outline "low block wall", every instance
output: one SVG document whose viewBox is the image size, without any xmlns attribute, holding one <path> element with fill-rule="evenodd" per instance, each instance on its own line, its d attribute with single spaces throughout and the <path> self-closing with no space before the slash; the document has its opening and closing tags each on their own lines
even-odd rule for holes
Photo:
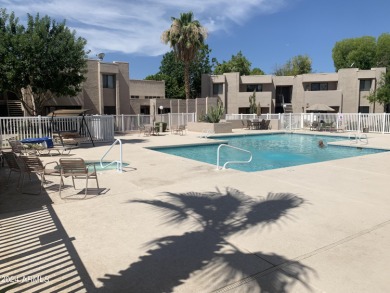
<svg viewBox="0 0 390 293">
<path fill-rule="evenodd" d="M 188 122 L 187 127 L 188 131 L 199 132 L 204 132 L 211 131 L 217 134 L 218 133 L 232 133 L 232 123 L 228 122 L 213 123 L 197 122 Z"/>
</svg>

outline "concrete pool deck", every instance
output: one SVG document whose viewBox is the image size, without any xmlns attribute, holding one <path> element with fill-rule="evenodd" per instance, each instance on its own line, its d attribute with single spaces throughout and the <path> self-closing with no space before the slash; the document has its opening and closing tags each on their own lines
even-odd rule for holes
<svg viewBox="0 0 390 293">
<path fill-rule="evenodd" d="M 168 134 L 147 137 L 134 134 L 120 137 L 123 141 L 124 159 L 129 165 L 123 173 L 108 171 L 99 173 L 100 195 L 94 189 L 83 201 L 71 185 L 71 180 L 67 178 L 62 200 L 58 194 L 59 177 L 51 177 L 45 192 L 38 196 L 18 193 L 14 184 L 6 188 L 5 168 L 0 168 L 0 276 L 0 289 L 14 285 L 8 277 L 21 282 L 13 292 L 29 291 L 148 292 L 390 292 L 388 276 L 390 260 L 390 220 L 389 207 L 390 152 L 260 172 L 246 173 L 230 169 L 218 171 L 214 166 L 146 149 L 151 146 L 204 143 L 208 140 L 199 138 L 197 133 L 188 133 L 184 136 Z M 93 148 L 82 148 L 72 151 L 73 156 L 91 160 L 99 159 L 107 149 L 106 145 Z M 368 133 L 369 147 L 390 149 L 390 135 Z M 35 280 L 20 281 L 22 276 L 36 276 Z M 41 158 L 46 162 L 60 159 L 54 156 Z M 26 183 L 26 190 L 36 188 L 38 184 Z M 115 148 L 109 159 L 117 159 L 118 152 Z M 255 131 L 235 130 L 236 133 L 255 133 Z M 306 132 L 311 134 L 322 135 L 327 133 Z M 95 187 L 95 182 L 91 179 L 90 186 Z M 348 137 L 348 133 L 336 134 Z M 84 184 L 81 180 L 77 186 Z"/>
</svg>

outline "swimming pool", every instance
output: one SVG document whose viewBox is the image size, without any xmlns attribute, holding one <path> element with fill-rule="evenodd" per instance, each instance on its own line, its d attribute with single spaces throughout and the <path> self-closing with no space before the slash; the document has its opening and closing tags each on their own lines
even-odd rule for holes
<svg viewBox="0 0 390 293">
<path fill-rule="evenodd" d="M 229 164 L 228 167 L 234 169 L 249 172 L 261 171 L 326 161 L 377 153 L 384 152 L 384 150 L 341 146 L 327 145 L 327 147 L 321 148 L 317 145 L 320 139 L 327 143 L 344 140 L 348 138 L 329 136 L 320 136 L 296 134 L 268 134 L 266 135 L 230 136 L 219 137 L 216 139 L 227 141 L 229 145 L 251 151 L 253 156 L 252 161 L 248 164 Z M 159 148 L 151 148 L 154 150 L 211 164 L 216 165 L 217 159 L 217 149 L 220 143 L 208 145 Z M 248 160 L 249 155 L 229 148 L 221 149 L 220 165 L 233 160 L 237 161 Z"/>
</svg>

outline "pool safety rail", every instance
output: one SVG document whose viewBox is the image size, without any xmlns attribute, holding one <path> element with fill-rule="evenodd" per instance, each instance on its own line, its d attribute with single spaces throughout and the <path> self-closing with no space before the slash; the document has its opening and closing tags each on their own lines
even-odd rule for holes
<svg viewBox="0 0 390 293">
<path fill-rule="evenodd" d="M 202 132 L 202 134 L 197 137 L 201 138 L 205 138 L 206 139 L 212 135 L 216 134 L 215 133 L 213 130 L 209 129 L 203 129 Z"/>
<path fill-rule="evenodd" d="M 123 172 L 123 168 L 122 151 L 122 142 L 120 139 L 116 139 L 114 142 L 105 153 L 100 160 L 100 164 L 101 168 L 105 168 L 115 163 L 117 164 L 117 172 L 121 173 Z M 103 161 L 106 156 L 110 151 L 116 144 L 119 144 L 120 150 L 119 156 L 119 160 L 110 162 L 110 163 L 104 165 L 103 162 Z"/>
<path fill-rule="evenodd" d="M 368 144 L 368 138 L 366 133 L 349 133 L 348 137 L 350 141 L 350 144 L 355 143 L 356 145 L 359 141 L 362 144 Z"/>
<path fill-rule="evenodd" d="M 225 144 L 220 144 L 217 150 L 217 170 L 220 170 L 220 150 L 222 147 L 226 147 L 230 148 L 243 152 L 247 153 L 251 156 L 250 157 L 247 161 L 227 161 L 222 167 L 222 169 L 226 169 L 226 166 L 229 164 L 246 164 L 251 162 L 252 160 L 252 154 L 250 151 L 240 148 L 232 146 Z"/>
</svg>

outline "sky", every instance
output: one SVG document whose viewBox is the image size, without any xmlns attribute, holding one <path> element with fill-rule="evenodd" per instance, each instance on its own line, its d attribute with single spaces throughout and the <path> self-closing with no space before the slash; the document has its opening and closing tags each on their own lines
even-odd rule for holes
<svg viewBox="0 0 390 293">
<path fill-rule="evenodd" d="M 240 51 L 252 64 L 251 68 L 258 67 L 268 74 L 272 74 L 276 67 L 284 64 L 291 58 L 297 55 L 307 55 L 311 58 L 313 73 L 334 72 L 332 49 L 337 41 L 364 36 L 377 37 L 383 33 L 390 33 L 390 0 L 384 0 L 270 0 L 142 0 L 118 0 L 114 1 L 92 0 L 0 0 L 0 7 L 15 13 L 23 24 L 28 13 L 34 15 L 38 13 L 42 16 L 47 15 L 58 21 L 66 20 L 67 26 L 75 30 L 77 35 L 87 39 L 86 50 L 90 50 L 89 58 L 96 59 L 97 53 L 105 53 L 104 62 L 122 61 L 130 63 L 130 79 L 141 79 L 158 72 L 163 55 L 171 48 L 161 42 L 161 34 L 171 26 L 171 17 L 179 17 L 180 13 L 192 11 L 195 17 L 208 31 L 206 42 L 211 50 L 210 59 L 215 58 L 220 62 L 229 60 Z"/>
</svg>

